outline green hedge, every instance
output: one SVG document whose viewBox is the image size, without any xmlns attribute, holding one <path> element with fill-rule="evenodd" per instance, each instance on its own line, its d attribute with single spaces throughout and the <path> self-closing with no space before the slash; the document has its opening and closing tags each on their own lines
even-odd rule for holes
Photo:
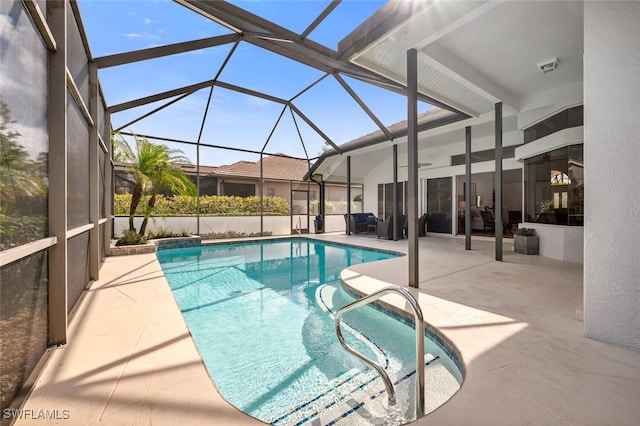
<svg viewBox="0 0 640 426">
<path fill-rule="evenodd" d="M 200 201 L 200 214 L 207 216 L 251 216 L 260 215 L 260 207 L 259 196 L 244 197 L 230 196 L 201 196 Z M 180 196 L 166 197 L 159 195 L 156 200 L 156 204 L 153 216 L 196 216 L 196 197 L 190 196 Z M 264 196 L 264 215 L 276 216 L 289 214 L 290 206 L 286 199 L 279 197 L 270 197 Z M 131 194 L 114 194 L 114 215 L 119 216 L 128 216 L 131 199 Z M 136 213 L 142 216 L 148 201 L 149 196 L 143 196 Z"/>
</svg>

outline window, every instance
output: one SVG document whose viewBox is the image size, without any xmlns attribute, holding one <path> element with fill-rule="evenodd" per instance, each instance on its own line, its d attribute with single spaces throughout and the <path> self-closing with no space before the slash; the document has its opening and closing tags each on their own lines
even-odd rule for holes
<svg viewBox="0 0 640 426">
<path fill-rule="evenodd" d="M 528 143 L 564 129 L 582 126 L 583 124 L 583 106 L 582 105 L 567 109 L 544 120 L 524 130 L 524 143 Z"/>
<path fill-rule="evenodd" d="M 477 151 L 471 153 L 471 163 L 476 163 L 490 161 L 495 161 L 495 149 L 491 149 L 489 150 Z M 515 146 L 507 146 L 502 148 L 502 159 L 515 158 Z M 460 154 L 451 156 L 451 165 L 453 166 L 466 164 L 465 154 Z"/>
<path fill-rule="evenodd" d="M 584 187 L 583 158 L 583 145 L 579 144 L 554 150 L 529 158 L 525 160 L 525 213 L 526 221 L 562 225 L 582 226 L 584 222 L 584 203 L 583 199 Z"/>
<path fill-rule="evenodd" d="M 232 183 L 226 182 L 223 185 L 223 194 L 225 195 L 232 196 L 247 197 L 255 195 L 255 184 Z"/>
<path fill-rule="evenodd" d="M 268 196 L 272 197 L 276 195 L 276 191 L 275 188 L 267 188 L 266 191 L 266 196 Z"/>
</svg>

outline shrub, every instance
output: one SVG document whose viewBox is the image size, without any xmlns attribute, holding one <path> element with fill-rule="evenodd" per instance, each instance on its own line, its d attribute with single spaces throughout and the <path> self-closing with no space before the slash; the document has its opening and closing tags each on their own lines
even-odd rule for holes
<svg viewBox="0 0 640 426">
<path fill-rule="evenodd" d="M 188 230 L 184 230 L 180 233 L 176 233 L 165 229 L 161 228 L 156 231 L 149 231 L 147 239 L 158 239 L 167 238 L 184 237 L 188 237 L 192 235 Z"/>
<path fill-rule="evenodd" d="M 200 196 L 200 214 L 204 216 L 255 216 L 260 215 L 260 196 L 247 197 L 227 196 Z M 158 195 L 156 201 L 154 216 L 195 216 L 197 212 L 197 201 L 195 196 L 180 196 L 166 197 Z M 283 197 L 272 197 L 264 196 L 263 203 L 264 215 L 289 215 L 289 203 Z M 114 212 L 116 216 L 128 216 L 131 194 L 114 194 Z M 149 197 L 144 195 L 135 214 L 139 216 L 144 215 L 144 209 Z"/>
<path fill-rule="evenodd" d="M 233 231 L 228 231 L 219 233 L 215 232 L 200 235 L 204 239 L 222 239 L 239 238 L 252 237 L 267 236 L 271 236 L 273 232 L 267 231 L 260 233 L 248 233 Z"/>
<path fill-rule="evenodd" d="M 132 245 L 145 244 L 148 240 L 143 236 L 139 236 L 136 231 L 129 230 L 125 230 L 122 237 L 116 242 L 116 246 Z"/>
<path fill-rule="evenodd" d="M 531 236 L 535 236 L 535 229 L 533 228 L 520 228 L 513 232 L 514 235 Z"/>
</svg>

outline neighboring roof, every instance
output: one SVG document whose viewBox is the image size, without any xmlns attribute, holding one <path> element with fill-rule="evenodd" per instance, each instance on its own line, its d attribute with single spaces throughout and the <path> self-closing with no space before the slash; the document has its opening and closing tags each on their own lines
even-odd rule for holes
<svg viewBox="0 0 640 426">
<path fill-rule="evenodd" d="M 302 180 L 309 169 L 309 163 L 305 160 L 290 157 L 282 155 L 265 156 L 262 161 L 263 177 L 267 179 Z M 260 179 L 260 160 L 255 162 L 245 161 L 239 161 L 228 165 L 214 166 L 200 166 L 200 173 L 204 175 L 226 177 L 251 178 Z M 196 166 L 188 164 L 177 164 L 178 168 L 187 173 L 196 173 Z"/>
<path fill-rule="evenodd" d="M 325 160 L 331 157 L 348 152 L 386 142 L 390 140 L 383 132 L 379 130 L 345 143 L 339 146 L 341 153 L 331 148 L 324 152 L 311 168 L 308 173 L 303 176 L 305 180 L 309 179 Z M 418 131 L 419 132 L 469 118 L 468 116 L 441 109 L 435 108 L 417 115 Z M 402 137 L 407 135 L 408 129 L 408 121 L 404 120 L 387 127 L 392 136 L 391 140 Z"/>
<path fill-rule="evenodd" d="M 417 115 L 418 131 L 442 125 L 444 120 L 447 124 L 452 119 L 465 119 L 469 117 L 446 110 L 435 108 Z M 382 131 L 378 130 L 343 144 L 339 146 L 343 152 L 351 151 L 360 148 L 373 145 L 377 143 L 384 142 L 389 140 Z M 408 120 L 403 120 L 388 127 L 389 131 L 394 138 L 406 136 L 407 132 Z M 331 155 L 339 154 L 335 150 L 331 149 L 324 154 Z"/>
</svg>

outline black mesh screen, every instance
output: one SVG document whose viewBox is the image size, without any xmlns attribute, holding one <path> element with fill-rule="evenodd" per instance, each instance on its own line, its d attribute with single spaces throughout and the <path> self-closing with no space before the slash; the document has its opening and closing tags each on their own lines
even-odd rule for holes
<svg viewBox="0 0 640 426">
<path fill-rule="evenodd" d="M 68 258 L 67 262 L 68 268 L 68 285 L 67 294 L 68 312 L 72 309 L 89 281 L 89 232 L 85 232 L 68 240 Z"/>
<path fill-rule="evenodd" d="M 71 7 L 67 7 L 67 32 L 68 36 L 67 57 L 67 65 L 75 83 L 86 106 L 89 106 L 89 71 L 87 57 L 77 25 Z"/>
<path fill-rule="evenodd" d="M 47 347 L 47 309 L 48 305 L 47 278 L 48 274 L 47 251 L 45 250 L 24 258 L 5 266 L 0 269 L 0 351 L 1 355 L 0 360 L 1 388 L 0 397 L 1 409 L 8 407 L 25 380 L 35 367 Z"/>
<path fill-rule="evenodd" d="M 68 189 L 68 199 L 67 203 L 68 211 L 68 221 L 67 226 L 69 230 L 89 223 L 89 134 L 88 125 L 72 97 L 69 94 L 67 103 L 68 125 L 68 155 L 67 159 Z"/>
<path fill-rule="evenodd" d="M 100 218 L 106 218 L 106 206 L 105 193 L 110 194 L 110 192 L 105 186 L 105 181 L 106 173 L 108 173 L 108 168 L 105 162 L 108 159 L 101 147 L 98 147 L 99 167 L 100 167 L 99 174 L 99 201 L 100 199 L 99 214 Z"/>
<path fill-rule="evenodd" d="M 104 259 L 105 257 L 104 250 L 104 240 L 105 224 L 101 224 L 100 226 L 99 224 L 99 260 L 100 264 Z"/>
<path fill-rule="evenodd" d="M 22 3 L 18 1 L 0 1 L 0 16 L 6 17 L 11 28 L 2 32 L 1 50 L 0 101 L 0 251 L 47 237 L 48 195 L 47 176 L 48 172 L 47 77 L 47 50 Z"/>
</svg>

